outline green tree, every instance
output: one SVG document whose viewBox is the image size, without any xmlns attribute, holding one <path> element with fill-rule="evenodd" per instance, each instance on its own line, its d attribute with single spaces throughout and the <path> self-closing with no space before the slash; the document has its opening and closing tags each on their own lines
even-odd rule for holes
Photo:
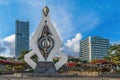
<svg viewBox="0 0 120 80">
<path fill-rule="evenodd" d="M 83 60 L 80 62 L 84 64 L 85 63 L 89 63 L 89 61 L 85 60 Z"/>
<path fill-rule="evenodd" d="M 104 59 L 111 61 L 117 64 L 118 63 L 120 63 L 120 44 L 117 44 L 110 46 L 109 53 L 107 56 L 106 55 Z"/>
<path fill-rule="evenodd" d="M 31 51 L 32 50 L 23 50 L 22 52 L 21 50 L 21 54 L 18 58 L 18 60 L 24 60 L 24 55 Z M 34 55 L 30 58 L 34 61 L 37 62 L 38 58 L 37 55 Z"/>
<path fill-rule="evenodd" d="M 110 61 L 111 60 L 109 56 L 110 55 L 108 55 L 104 57 L 105 60 Z"/>
<path fill-rule="evenodd" d="M 7 60 L 7 58 L 3 56 L 0 56 L 0 59 Z"/>
<path fill-rule="evenodd" d="M 80 59 L 78 58 L 70 58 L 69 57 L 68 62 L 73 61 L 71 62 L 76 62 L 76 63 L 80 62 Z"/>
<path fill-rule="evenodd" d="M 21 53 L 19 57 L 18 56 L 18 60 L 23 60 L 24 59 L 24 55 L 28 53 L 29 52 L 31 51 L 29 50 L 24 50 L 22 51 L 21 52 Z"/>
<path fill-rule="evenodd" d="M 120 44 L 116 44 L 110 47 L 110 52 L 112 53 L 111 56 L 112 54 L 111 60 L 115 63 L 120 63 Z"/>
</svg>

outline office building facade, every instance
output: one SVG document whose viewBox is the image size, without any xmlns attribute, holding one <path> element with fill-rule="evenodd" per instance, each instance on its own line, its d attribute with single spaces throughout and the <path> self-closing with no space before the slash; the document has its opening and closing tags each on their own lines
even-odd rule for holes
<svg viewBox="0 0 120 80">
<path fill-rule="evenodd" d="M 15 40 L 15 57 L 18 58 L 20 56 L 21 52 L 21 51 L 25 50 L 29 50 L 29 23 L 27 20 L 26 22 L 17 20 L 16 23 L 16 27 Z"/>
<path fill-rule="evenodd" d="M 85 39 L 80 41 L 80 52 L 82 60 L 86 60 L 90 62 L 92 61 L 90 60 L 98 59 L 102 59 L 108 54 L 109 46 L 109 39 L 107 39 L 97 36 L 89 36 L 89 37 Z"/>
</svg>

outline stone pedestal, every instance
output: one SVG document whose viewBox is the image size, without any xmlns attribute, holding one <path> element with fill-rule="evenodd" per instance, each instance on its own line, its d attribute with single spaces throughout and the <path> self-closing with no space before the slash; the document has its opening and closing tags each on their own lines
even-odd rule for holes
<svg viewBox="0 0 120 80">
<path fill-rule="evenodd" d="M 43 61 L 39 61 L 37 64 L 37 65 L 33 74 L 35 77 L 39 77 L 39 76 L 52 74 L 56 73 L 56 69 L 54 63 L 53 62 Z"/>
</svg>

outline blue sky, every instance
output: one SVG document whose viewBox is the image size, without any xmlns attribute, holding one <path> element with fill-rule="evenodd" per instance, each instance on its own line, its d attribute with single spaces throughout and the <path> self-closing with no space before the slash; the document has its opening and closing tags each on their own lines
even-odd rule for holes
<svg viewBox="0 0 120 80">
<path fill-rule="evenodd" d="M 10 49 L 9 50 L 10 46 L 14 47 L 14 41 L 13 36 L 15 32 L 15 22 L 18 18 L 18 20 L 29 21 L 30 23 L 30 32 L 31 36 L 32 34 L 36 29 L 37 28 L 42 16 L 41 13 L 42 8 L 46 5 L 49 7 L 50 11 L 51 19 L 59 34 L 62 40 L 63 44 L 67 45 L 71 44 L 73 47 L 67 46 L 71 48 L 72 48 L 76 46 L 76 45 L 72 44 L 75 42 L 77 45 L 77 43 L 79 40 L 89 36 L 102 36 L 102 37 L 110 39 L 111 44 L 120 43 L 120 0 L 0 0 L 0 44 L 0 50 L 4 50 L 4 52 L 0 51 L 2 55 L 2 53 L 10 54 L 12 49 L 14 48 Z M 5 43 L 5 41 L 9 43 L 9 48 Z"/>
</svg>

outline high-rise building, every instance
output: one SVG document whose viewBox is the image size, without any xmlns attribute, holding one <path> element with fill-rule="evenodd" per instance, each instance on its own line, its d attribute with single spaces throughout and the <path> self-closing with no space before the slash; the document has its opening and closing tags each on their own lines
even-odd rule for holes
<svg viewBox="0 0 120 80">
<path fill-rule="evenodd" d="M 17 20 L 16 23 L 16 27 L 15 40 L 15 57 L 18 58 L 20 56 L 21 52 L 21 51 L 25 50 L 29 50 L 29 23 L 27 20 L 26 22 Z"/>
<path fill-rule="evenodd" d="M 85 39 L 80 41 L 80 52 L 82 60 L 86 60 L 90 62 L 91 60 L 98 59 L 102 59 L 108 54 L 109 46 L 109 39 L 105 39 L 101 37 L 95 36 L 89 36 L 89 37 Z"/>
</svg>

